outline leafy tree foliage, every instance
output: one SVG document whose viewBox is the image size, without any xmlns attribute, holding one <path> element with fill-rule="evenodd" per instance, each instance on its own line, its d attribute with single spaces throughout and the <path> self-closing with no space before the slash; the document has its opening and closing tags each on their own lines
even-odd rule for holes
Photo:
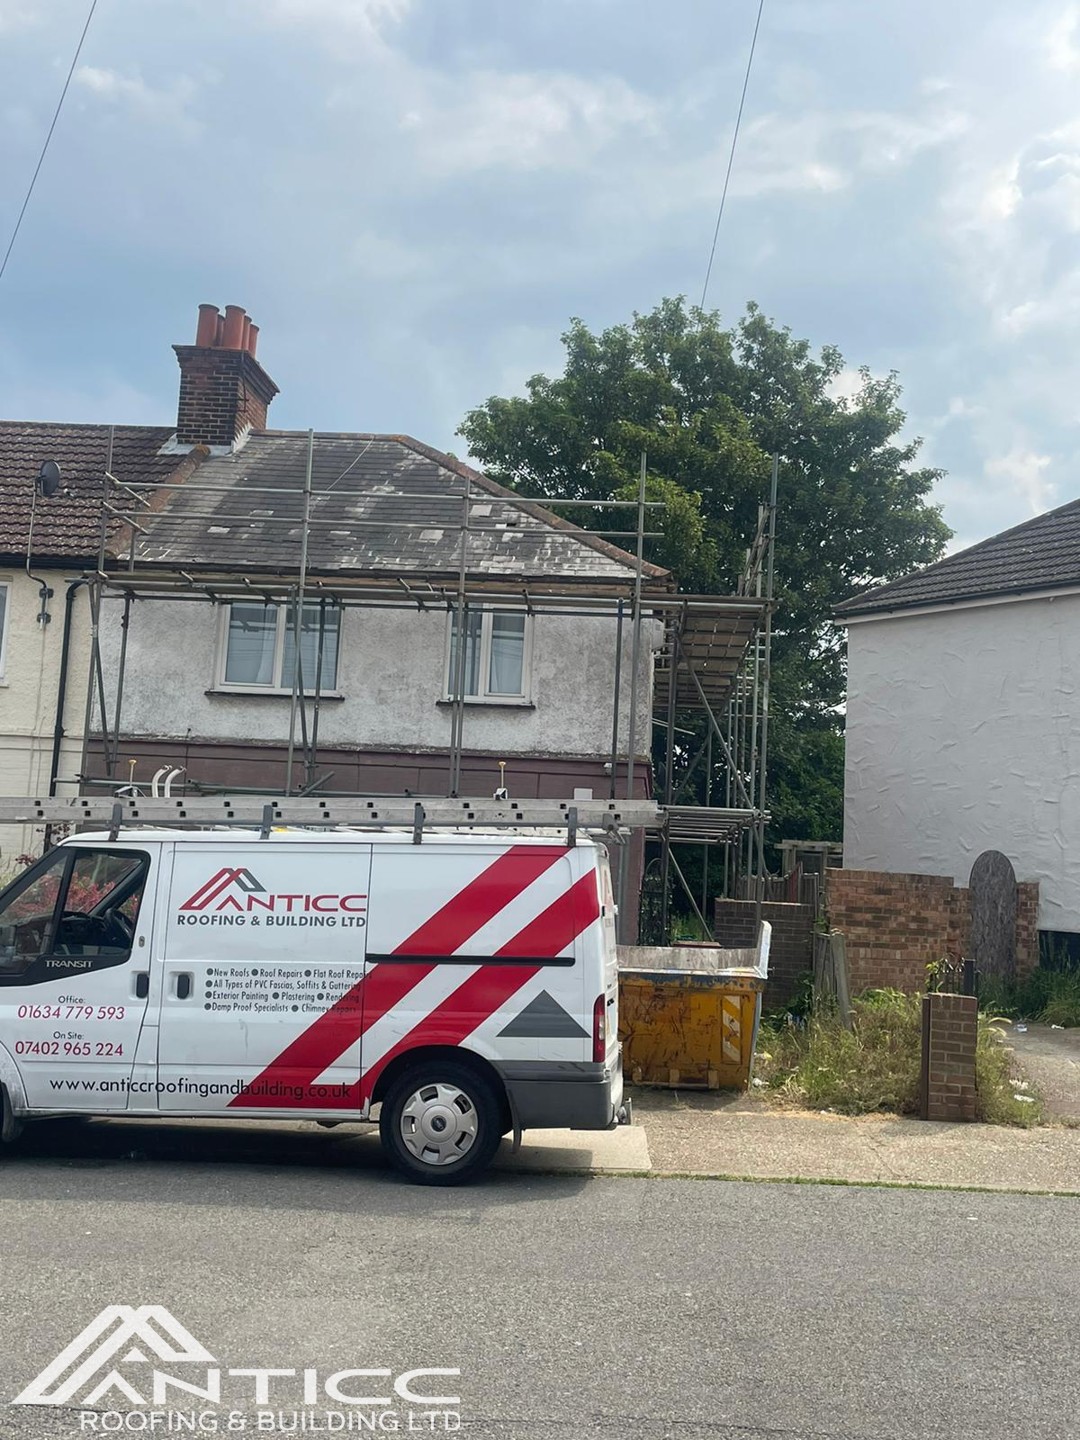
<svg viewBox="0 0 1080 1440">
<path fill-rule="evenodd" d="M 941 472 L 916 465 L 921 441 L 900 438 L 905 420 L 898 377 L 874 378 L 866 368 L 849 373 L 837 348 L 819 350 L 773 323 L 752 303 L 734 328 L 723 328 L 718 314 L 687 306 L 680 297 L 597 334 L 575 319 L 563 337 L 567 360 L 561 377 L 533 376 L 523 397 L 495 397 L 468 413 L 459 431 L 489 474 L 535 497 L 636 497 L 641 452 L 647 453 L 648 498 L 665 501 L 663 538 L 648 542 L 647 558 L 674 571 L 684 591 L 732 593 L 768 490 L 772 454 L 779 456 L 770 802 L 775 838 L 841 838 L 843 634 L 831 621 L 833 606 L 862 588 L 897 577 L 940 557 L 950 533 L 928 495 Z M 626 528 L 626 511 L 605 511 L 607 528 Z M 596 511 L 583 511 L 569 517 L 596 526 Z"/>
</svg>

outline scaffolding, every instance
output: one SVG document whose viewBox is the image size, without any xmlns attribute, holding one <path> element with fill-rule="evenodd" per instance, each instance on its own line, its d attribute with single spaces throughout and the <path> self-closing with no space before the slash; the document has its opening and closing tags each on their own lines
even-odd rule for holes
<svg viewBox="0 0 1080 1440">
<path fill-rule="evenodd" d="M 74 779 L 83 790 L 103 787 L 120 799 L 133 797 L 130 778 L 119 774 L 129 631 L 137 604 L 148 600 L 219 605 L 244 600 L 284 607 L 293 641 L 284 787 L 263 800 L 392 800 L 329 788 L 333 774 L 318 773 L 328 611 L 348 608 L 447 613 L 452 634 L 446 800 L 478 805 L 481 797 L 461 797 L 468 708 L 465 666 L 470 613 L 513 607 L 529 615 L 606 619 L 615 629 L 608 802 L 635 800 L 636 770 L 653 750 L 652 736 L 639 735 L 639 690 L 647 625 L 664 631 L 654 666 L 652 725 L 661 732 L 657 816 L 630 826 L 656 845 L 661 875 L 661 928 L 666 937 L 676 884 L 707 935 L 710 885 L 723 894 L 751 893 L 761 905 L 766 874 L 768 736 L 778 463 L 774 460 L 767 504 L 761 505 L 755 534 L 732 597 L 684 595 L 645 561 L 645 541 L 662 536 L 663 504 L 647 500 L 647 458 L 642 455 L 636 500 L 525 498 L 463 468 L 450 474 L 450 490 L 409 500 L 459 503 L 457 572 L 337 570 L 310 564 L 310 541 L 322 528 L 342 523 L 326 517 L 322 503 L 332 488 L 335 502 L 373 500 L 371 489 L 339 489 L 313 484 L 314 432 L 307 432 L 307 464 L 291 485 L 253 486 L 200 481 L 198 466 L 187 480 L 123 484 L 111 473 L 111 458 L 105 463 L 97 570 L 85 577 L 92 615 L 81 772 Z M 627 578 L 519 579 L 470 567 L 470 537 L 500 527 L 489 516 L 493 495 L 500 504 L 546 519 L 563 507 L 577 512 L 617 511 L 634 526 L 625 530 L 560 528 L 584 539 L 632 541 L 619 555 Z M 259 494 L 299 499 L 299 526 L 295 515 L 277 521 L 299 530 L 295 567 L 259 568 L 256 563 L 241 573 L 210 565 L 182 564 L 151 555 L 156 513 L 175 491 L 183 491 L 183 519 L 210 523 L 253 524 L 254 517 L 218 507 L 223 498 L 240 510 Z M 115 673 L 107 684 L 100 636 L 105 599 L 118 599 L 122 605 Z M 349 527 L 424 531 L 432 519 L 348 519 Z M 304 618 L 317 607 L 314 675 L 304 675 Z M 702 886 L 698 895 L 678 859 L 688 846 L 701 854 Z M 223 789 L 184 775 L 180 798 L 212 796 Z M 623 733 L 623 651 L 628 631 L 631 652 L 626 734 Z M 88 746 L 94 734 L 99 742 L 104 778 L 88 775 Z M 544 802 L 519 802 L 517 824 L 551 822 L 522 819 L 525 807 L 540 815 Z M 621 845 L 619 892 L 625 890 L 630 845 Z M 710 873 L 710 852 L 722 850 L 722 865 Z M 274 515 L 260 510 L 259 526 L 276 523 Z M 440 797 L 409 796 L 410 804 Z"/>
</svg>

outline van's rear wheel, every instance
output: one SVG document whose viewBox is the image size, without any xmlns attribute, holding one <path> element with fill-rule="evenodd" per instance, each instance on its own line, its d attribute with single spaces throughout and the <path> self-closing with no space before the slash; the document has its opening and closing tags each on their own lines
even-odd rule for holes
<svg viewBox="0 0 1080 1440">
<path fill-rule="evenodd" d="M 491 1082 L 470 1067 L 449 1061 L 417 1064 L 399 1076 L 383 1099 L 380 1117 L 380 1134 L 383 1148 L 391 1162 L 414 1183 L 434 1185 L 456 1185 L 474 1178 L 489 1165 L 499 1145 L 503 1126 L 500 1101 Z"/>
</svg>

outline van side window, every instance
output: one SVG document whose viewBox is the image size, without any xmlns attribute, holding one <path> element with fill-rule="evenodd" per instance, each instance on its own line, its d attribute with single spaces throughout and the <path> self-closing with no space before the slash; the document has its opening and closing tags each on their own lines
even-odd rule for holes
<svg viewBox="0 0 1080 1440">
<path fill-rule="evenodd" d="M 93 970 L 121 963 L 131 955 L 138 909 L 147 876 L 147 858 L 142 853 L 60 847 L 45 857 L 5 892 L 0 903 L 0 983 L 11 980 L 56 979 L 64 969 Z"/>
</svg>

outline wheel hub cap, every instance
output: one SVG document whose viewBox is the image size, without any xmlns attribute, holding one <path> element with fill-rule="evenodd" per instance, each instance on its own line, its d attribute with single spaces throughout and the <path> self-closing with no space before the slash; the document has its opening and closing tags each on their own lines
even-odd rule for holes
<svg viewBox="0 0 1080 1440">
<path fill-rule="evenodd" d="M 409 1152 L 426 1165 L 443 1165 L 454 1163 L 472 1147 L 478 1132 L 478 1118 L 472 1099 L 457 1086 L 438 1082 L 424 1087 L 410 1096 L 403 1108 L 400 1125 L 402 1139 Z"/>
</svg>

